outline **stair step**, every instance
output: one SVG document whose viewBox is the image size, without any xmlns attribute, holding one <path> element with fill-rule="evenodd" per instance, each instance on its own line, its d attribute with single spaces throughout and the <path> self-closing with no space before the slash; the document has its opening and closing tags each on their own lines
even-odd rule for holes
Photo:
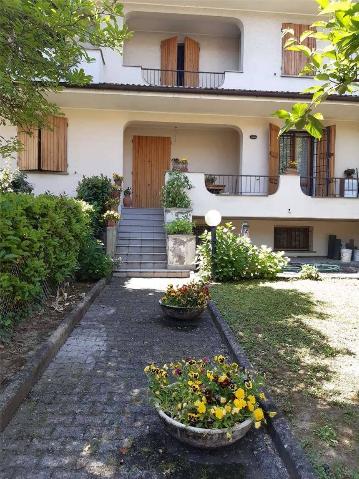
<svg viewBox="0 0 359 479">
<path fill-rule="evenodd" d="M 141 217 L 137 219 L 138 218 L 134 218 L 130 217 L 132 218 L 121 218 L 121 220 L 119 226 L 154 226 L 163 228 L 164 224 L 164 220 L 163 217 L 154 219 L 152 218 L 148 219 Z"/>
<path fill-rule="evenodd" d="M 167 256 L 166 252 L 156 253 L 145 253 L 141 251 L 141 252 L 120 253 L 118 256 L 121 257 L 122 261 L 131 262 L 156 262 L 160 261 L 167 262 Z"/>
<path fill-rule="evenodd" d="M 122 261 L 119 265 L 119 270 L 126 269 L 150 270 L 155 269 L 166 269 L 167 265 L 167 261 L 140 261 L 124 260 L 126 261 Z"/>
<path fill-rule="evenodd" d="M 146 254 L 149 253 L 154 253 L 152 254 L 161 253 L 166 254 L 166 245 L 164 241 L 163 244 L 158 245 L 158 244 L 121 244 L 116 246 L 116 253 L 120 255 L 136 253 Z"/>
<path fill-rule="evenodd" d="M 137 232 L 144 233 L 142 232 L 159 233 L 164 233 L 164 230 L 162 225 L 158 225 L 158 226 L 154 225 L 150 225 L 142 226 L 132 225 L 128 226 L 126 225 L 122 225 L 120 222 L 118 230 L 119 234 L 127 232 Z"/>
<path fill-rule="evenodd" d="M 124 239 L 135 239 L 143 241 L 144 240 L 160 240 L 165 241 L 166 236 L 164 232 L 160 233 L 161 232 L 144 232 L 136 231 L 138 232 L 130 231 L 121 232 L 117 235 L 119 240 Z"/>
<path fill-rule="evenodd" d="M 121 270 L 116 270 L 113 272 L 113 276 L 120 277 L 130 277 L 134 278 L 149 277 L 175 278 L 186 278 L 190 277 L 190 270 L 179 270 L 157 269 L 149 270 L 127 269 L 123 269 Z"/>
</svg>

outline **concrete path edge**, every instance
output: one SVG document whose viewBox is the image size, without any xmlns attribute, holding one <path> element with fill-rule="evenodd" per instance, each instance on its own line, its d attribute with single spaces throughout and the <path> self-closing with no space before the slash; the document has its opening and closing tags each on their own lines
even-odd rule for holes
<svg viewBox="0 0 359 479">
<path fill-rule="evenodd" d="M 273 418 L 267 418 L 267 423 L 268 431 L 289 473 L 293 479 L 315 479 L 316 475 L 302 448 L 294 437 L 288 422 L 279 411 L 267 391 L 264 391 L 268 401 L 261 403 L 262 408 L 268 413 L 270 411 L 276 411 L 279 413 Z M 254 370 L 244 350 L 237 341 L 230 327 L 220 313 L 215 304 L 211 301 L 208 306 L 209 311 L 214 322 L 222 337 L 228 345 L 229 349 L 239 364 L 249 370 Z"/>
<path fill-rule="evenodd" d="M 82 318 L 92 303 L 102 290 L 106 283 L 106 279 L 101 279 L 94 285 L 84 298 L 65 318 L 51 335 L 39 348 L 34 354 L 22 370 L 17 374 L 0 395 L 0 432 L 2 432 L 10 421 L 13 416 L 34 385 L 39 379 L 48 366 L 51 361 L 69 336 L 76 325 Z"/>
</svg>

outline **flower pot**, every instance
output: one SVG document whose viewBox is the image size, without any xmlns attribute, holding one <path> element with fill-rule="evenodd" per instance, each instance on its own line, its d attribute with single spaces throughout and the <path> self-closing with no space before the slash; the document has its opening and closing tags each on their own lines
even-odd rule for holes
<svg viewBox="0 0 359 479">
<path fill-rule="evenodd" d="M 359 262 L 359 250 L 354 250 L 354 258 L 353 260 L 357 262 Z"/>
<path fill-rule="evenodd" d="M 161 300 L 158 300 L 162 310 L 167 317 L 184 321 L 187 320 L 193 320 L 198 319 L 205 309 L 205 307 L 181 307 L 171 306 L 163 304 Z"/>
<path fill-rule="evenodd" d="M 107 224 L 108 227 L 112 227 L 116 225 L 116 221 L 114 220 L 108 220 L 106 224 Z"/>
<path fill-rule="evenodd" d="M 167 235 L 166 247 L 167 249 L 167 265 L 168 269 L 189 270 L 195 270 L 196 250 L 196 238 L 194 235 L 178 234 L 174 235 Z"/>
<path fill-rule="evenodd" d="M 298 175 L 298 170 L 295 168 L 287 168 L 286 170 L 286 174 L 289 175 Z"/>
<path fill-rule="evenodd" d="M 199 428 L 185 425 L 167 416 L 164 411 L 157 406 L 156 408 L 159 415 L 169 433 L 174 437 L 180 441 L 195 447 L 206 449 L 213 449 L 233 444 L 243 437 L 250 429 L 253 423 L 252 419 L 247 419 L 244 421 L 235 425 L 234 427 L 221 429 L 211 429 Z"/>
<path fill-rule="evenodd" d="M 183 219 L 187 220 L 191 222 L 192 220 L 192 208 L 164 208 L 164 216 L 165 224 L 166 224 L 179 219 Z"/>
<path fill-rule="evenodd" d="M 123 203 L 124 207 L 132 207 L 132 199 L 131 195 L 125 195 L 123 198 Z"/>
<path fill-rule="evenodd" d="M 341 251 L 341 262 L 351 262 L 352 254 L 352 250 L 350 249 L 342 248 Z"/>
<path fill-rule="evenodd" d="M 122 186 L 123 180 L 124 179 L 115 179 L 114 182 L 117 186 Z"/>
<path fill-rule="evenodd" d="M 121 190 L 113 190 L 111 193 L 111 197 L 114 198 L 119 199 L 121 194 Z"/>
</svg>

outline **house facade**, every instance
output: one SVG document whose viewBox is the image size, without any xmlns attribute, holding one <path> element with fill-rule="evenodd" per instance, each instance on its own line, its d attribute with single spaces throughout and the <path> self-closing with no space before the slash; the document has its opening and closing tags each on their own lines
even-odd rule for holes
<svg viewBox="0 0 359 479">
<path fill-rule="evenodd" d="M 304 97 L 299 93 L 314 83 L 312 77 L 299 77 L 304 60 L 299 52 L 289 52 L 283 49 L 282 30 L 292 28 L 297 36 L 316 20 L 317 4 L 312 0 L 289 2 L 282 0 L 197 0 L 157 0 L 153 2 L 124 0 L 126 22 L 134 36 L 125 43 L 122 56 L 108 49 L 90 51 L 95 62 L 83 66 L 93 77 L 93 83 L 84 88 L 68 87 L 51 98 L 62 108 L 65 118 L 55 118 L 53 131 L 38 131 L 31 137 L 21 136 L 26 147 L 17 160 L 19 168 L 27 171 L 36 193 L 48 191 L 73 195 L 81 176 L 123 174 L 125 187 L 132 186 L 134 207 L 145 208 L 160 206 L 160 190 L 173 157 L 188 158 L 193 215 L 198 225 L 204 222 L 204 215 L 210 209 L 218 209 L 225 221 L 231 221 L 238 227 L 246 221 L 253 242 L 284 250 L 291 256 L 327 256 L 329 235 L 335 235 L 345 243 L 353 238 L 359 248 L 359 208 L 358 185 L 359 153 L 359 97 L 332 97 L 320 108 L 325 118 L 325 132 L 321 141 L 315 141 L 304 132 L 293 131 L 278 138 L 280 122 L 271 115 L 276 109 L 287 108 Z M 3 135 L 14 136 L 17 128 L 9 126 L 2 130 Z M 344 170 L 355 170 L 351 178 L 345 177 Z"/>
</svg>

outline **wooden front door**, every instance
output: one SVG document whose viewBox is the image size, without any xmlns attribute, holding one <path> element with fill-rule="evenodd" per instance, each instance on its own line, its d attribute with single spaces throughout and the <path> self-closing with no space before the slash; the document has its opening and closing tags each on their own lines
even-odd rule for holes
<svg viewBox="0 0 359 479">
<path fill-rule="evenodd" d="M 133 201 L 133 206 L 140 208 L 156 208 L 160 207 L 160 197 L 161 189 L 164 184 L 164 178 L 165 172 L 170 168 L 171 146 L 171 137 L 140 136 L 133 136 L 133 169 L 132 173 Z"/>
</svg>

